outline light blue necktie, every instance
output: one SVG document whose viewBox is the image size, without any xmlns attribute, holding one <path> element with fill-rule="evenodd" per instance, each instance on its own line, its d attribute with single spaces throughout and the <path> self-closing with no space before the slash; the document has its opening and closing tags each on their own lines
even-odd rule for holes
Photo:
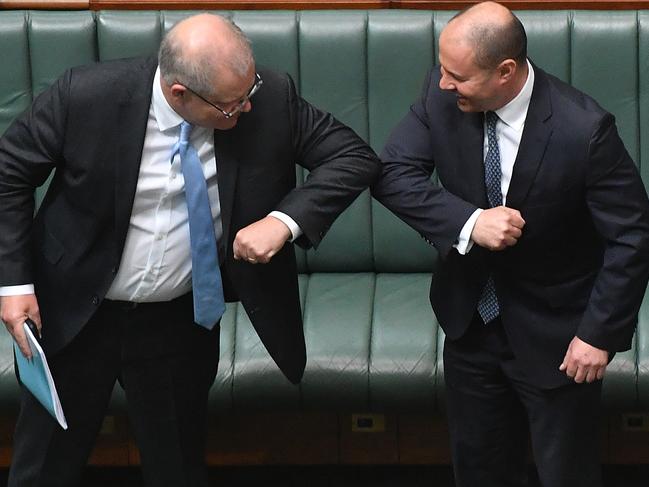
<svg viewBox="0 0 649 487">
<path fill-rule="evenodd" d="M 212 329 L 219 320 L 225 311 L 225 306 L 215 233 L 207 190 L 207 186 L 197 151 L 191 145 L 189 141 L 192 125 L 187 122 L 182 122 L 179 141 L 174 145 L 171 156 L 172 162 L 176 153 L 180 155 L 182 171 L 184 179 L 189 225 L 192 260 L 192 283 L 194 307 L 194 322 L 208 329 Z"/>
<path fill-rule="evenodd" d="M 501 175 L 501 168 L 500 155 L 497 136 L 496 135 L 496 124 L 498 120 L 498 116 L 490 110 L 486 115 L 487 129 L 488 149 L 484 164 L 485 166 L 485 183 L 489 205 L 493 208 L 502 205 Z M 485 324 L 488 323 L 497 317 L 500 313 L 499 305 L 494 283 L 492 276 L 489 276 L 477 306 L 478 312 Z"/>
</svg>

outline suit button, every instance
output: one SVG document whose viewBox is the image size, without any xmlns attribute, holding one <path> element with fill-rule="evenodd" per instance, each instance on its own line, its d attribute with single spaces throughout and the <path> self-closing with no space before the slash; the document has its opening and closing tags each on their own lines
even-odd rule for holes
<svg viewBox="0 0 649 487">
<path fill-rule="evenodd" d="M 99 304 L 99 300 L 98 296 L 94 295 L 92 298 L 92 304 L 96 306 L 97 305 Z"/>
</svg>

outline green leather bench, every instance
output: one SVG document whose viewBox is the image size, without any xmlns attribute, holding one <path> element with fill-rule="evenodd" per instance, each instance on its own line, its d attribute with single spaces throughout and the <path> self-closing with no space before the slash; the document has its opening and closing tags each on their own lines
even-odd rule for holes
<svg viewBox="0 0 649 487">
<path fill-rule="evenodd" d="M 436 252 L 365 193 L 339 218 L 317 252 L 297 251 L 309 363 L 300 386 L 289 385 L 268 357 L 240 305 L 230 305 L 222 323 L 221 364 L 211 394 L 211 407 L 216 410 L 431 412 L 443 409 L 441 350 L 443 338 L 428 303 L 428 290 L 436 259 Z M 348 123 L 379 152 L 390 130 L 419 93 L 424 74 L 436 56 L 436 38 L 452 12 L 392 11 L 260 11 L 228 12 L 252 39 L 258 63 L 290 72 L 304 97 Z M 639 163 L 645 182 L 649 183 L 649 11 L 520 11 L 530 39 L 530 56 L 537 64 L 586 91 L 617 116 L 620 132 L 633 158 Z M 113 11 L 93 12 L 0 11 L 0 134 L 32 99 L 68 67 L 95 61 L 155 53 L 162 33 L 188 12 Z M 638 411 L 649 407 L 649 302 L 646 298 L 632 350 L 617 355 L 607 373 L 604 392 L 606 406 L 613 411 Z M 13 372 L 11 341 L 4 329 L 0 333 L 0 413 L 15 414 L 18 406 L 18 389 Z M 124 410 L 123 395 L 116 389 L 112 403 L 113 410 Z"/>
</svg>

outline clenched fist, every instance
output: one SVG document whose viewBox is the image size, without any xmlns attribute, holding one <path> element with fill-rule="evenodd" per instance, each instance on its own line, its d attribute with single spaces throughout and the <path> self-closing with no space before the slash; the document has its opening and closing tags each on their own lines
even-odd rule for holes
<svg viewBox="0 0 649 487">
<path fill-rule="evenodd" d="M 499 251 L 516 244 L 522 233 L 525 223 L 519 211 L 514 209 L 503 206 L 483 210 L 478 217 L 475 224 L 470 238 L 478 245 L 493 251 Z"/>
<path fill-rule="evenodd" d="M 235 237 L 233 248 L 234 258 L 238 260 L 244 260 L 252 264 L 261 263 L 268 263 L 271 259 L 283 246 L 292 236 L 290 230 L 287 225 L 277 218 L 268 216 L 260 220 L 247 226 L 239 231 Z"/>
</svg>

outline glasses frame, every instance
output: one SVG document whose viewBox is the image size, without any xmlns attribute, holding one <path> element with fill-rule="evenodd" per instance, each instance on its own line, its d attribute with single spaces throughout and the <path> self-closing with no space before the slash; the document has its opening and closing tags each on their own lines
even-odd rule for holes
<svg viewBox="0 0 649 487">
<path fill-rule="evenodd" d="M 231 111 L 227 111 L 216 105 L 192 89 L 188 86 L 181 83 L 178 83 L 200 99 L 220 112 L 227 119 L 231 118 L 242 110 L 244 106 L 248 103 L 253 95 L 260 89 L 263 84 L 263 80 L 258 73 L 255 73 L 255 82 L 248 92 Z"/>
</svg>

